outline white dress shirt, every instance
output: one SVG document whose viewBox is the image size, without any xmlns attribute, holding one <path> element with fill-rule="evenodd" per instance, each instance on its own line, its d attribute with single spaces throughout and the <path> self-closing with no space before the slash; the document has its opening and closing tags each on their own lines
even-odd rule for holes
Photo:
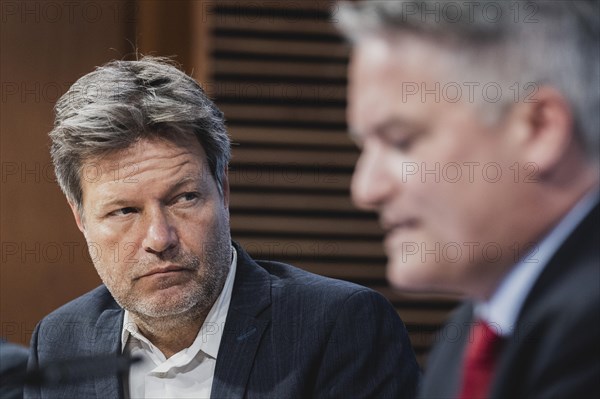
<svg viewBox="0 0 600 399">
<path fill-rule="evenodd" d="M 600 192 L 595 191 L 583 197 L 555 227 L 528 253 L 523 256 L 502 281 L 490 299 L 486 302 L 477 304 L 475 308 L 475 316 L 487 322 L 501 337 L 508 337 L 512 335 L 519 314 L 525 300 L 542 271 L 555 253 L 562 244 L 599 201 Z"/>
<path fill-rule="evenodd" d="M 139 332 L 128 311 L 125 311 L 121 338 L 122 342 L 122 348 L 132 355 L 141 357 L 142 361 L 133 365 L 130 370 L 127 390 L 131 399 L 146 398 L 210 398 L 217 356 L 229 307 L 236 272 L 237 254 L 232 246 L 232 263 L 222 291 L 209 312 L 196 338 L 190 347 L 186 348 L 167 359 L 161 351 Z"/>
</svg>

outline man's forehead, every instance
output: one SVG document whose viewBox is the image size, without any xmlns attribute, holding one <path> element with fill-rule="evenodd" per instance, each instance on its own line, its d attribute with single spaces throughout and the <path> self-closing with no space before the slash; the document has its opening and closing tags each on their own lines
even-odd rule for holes
<svg viewBox="0 0 600 399">
<path fill-rule="evenodd" d="M 451 53 L 449 49 L 433 42 L 429 39 L 411 34 L 391 36 L 392 35 L 370 35 L 359 41 L 354 48 L 353 59 L 361 63 L 366 63 L 370 66 L 378 66 L 384 69 L 396 69 L 400 67 L 408 70 L 414 68 L 418 70 L 440 71 L 438 67 L 447 56 Z M 423 61 L 436 61 L 431 63 L 423 63 Z"/>
<path fill-rule="evenodd" d="M 98 156 L 87 157 L 82 164 L 96 164 L 101 165 L 109 170 L 112 170 L 120 168 L 131 163 L 174 158 L 180 156 L 191 155 L 195 158 L 200 159 L 205 159 L 205 154 L 201 145 L 195 140 L 188 140 L 176 143 L 172 141 L 161 139 L 142 139 L 125 148 L 108 151 Z"/>
<path fill-rule="evenodd" d="M 382 38 L 367 39 L 359 45 L 355 54 L 350 74 L 349 101 L 349 122 L 355 134 L 365 133 L 390 123 L 391 119 L 407 124 L 426 111 L 420 96 L 413 93 L 419 90 L 425 85 L 431 85 L 431 76 L 427 70 L 427 66 L 417 59 L 411 56 L 411 51 L 404 53 L 399 45 Z"/>
<path fill-rule="evenodd" d="M 88 187 L 92 184 L 115 183 L 135 183 L 154 180 L 158 179 L 163 182 L 185 178 L 199 180 L 208 173 L 208 165 L 203 151 L 199 143 L 191 143 L 186 147 L 167 141 L 148 141 L 144 140 L 124 149 L 107 153 L 100 157 L 90 158 L 83 163 L 80 172 L 83 188 Z"/>
</svg>

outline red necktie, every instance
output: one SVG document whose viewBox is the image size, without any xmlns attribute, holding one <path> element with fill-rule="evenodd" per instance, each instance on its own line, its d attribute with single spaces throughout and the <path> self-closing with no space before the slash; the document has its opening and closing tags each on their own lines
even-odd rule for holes
<svg viewBox="0 0 600 399">
<path fill-rule="evenodd" d="M 501 338 L 487 323 L 479 321 L 474 323 L 471 329 L 471 340 L 466 349 L 466 353 L 463 366 L 463 374 L 462 387 L 458 398 L 463 399 L 475 399 L 486 398 L 488 394 L 495 364 L 499 353 Z"/>
</svg>

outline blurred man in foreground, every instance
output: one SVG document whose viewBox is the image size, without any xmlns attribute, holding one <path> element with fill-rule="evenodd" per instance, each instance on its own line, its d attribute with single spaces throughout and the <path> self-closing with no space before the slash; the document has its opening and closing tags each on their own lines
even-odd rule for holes
<svg viewBox="0 0 600 399">
<path fill-rule="evenodd" d="M 382 227 L 386 230 L 385 247 L 389 257 L 388 277 L 395 286 L 402 289 L 462 292 L 469 298 L 442 332 L 429 359 L 421 396 L 474 398 L 595 397 L 600 393 L 600 281 L 598 185 L 600 82 L 598 3 L 590 1 L 562 2 L 481 1 L 477 2 L 384 1 L 342 6 L 335 15 L 354 44 L 350 69 L 348 118 L 352 136 L 363 150 L 352 183 L 353 200 L 361 207 L 378 211 Z"/>
<path fill-rule="evenodd" d="M 94 355 L 128 353 L 142 358 L 141 365 L 133 365 L 127 378 L 91 378 L 82 383 L 25 389 L 28 397 L 80 398 L 155 397 L 175 398 L 412 397 L 418 381 L 418 369 L 405 329 L 392 306 L 381 295 L 359 286 L 310 274 L 283 263 L 255 261 L 230 237 L 228 167 L 230 144 L 222 115 L 195 81 L 162 59 L 146 58 L 138 61 L 118 61 L 107 64 L 77 81 L 57 103 L 51 150 L 57 178 L 90 249 L 90 253 L 103 285 L 53 312 L 38 324 L 32 338 L 30 364 L 44 366 L 55 360 Z"/>
</svg>

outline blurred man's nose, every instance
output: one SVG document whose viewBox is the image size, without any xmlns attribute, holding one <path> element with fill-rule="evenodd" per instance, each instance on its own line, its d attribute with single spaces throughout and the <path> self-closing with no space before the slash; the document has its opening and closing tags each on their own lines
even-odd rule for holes
<svg viewBox="0 0 600 399">
<path fill-rule="evenodd" d="M 158 255 L 159 255 L 176 247 L 178 243 L 178 238 L 176 228 L 169 220 L 168 216 L 162 208 L 158 207 L 147 211 L 145 217 L 146 227 L 145 236 L 142 244 L 145 251 Z"/>
<path fill-rule="evenodd" d="M 377 210 L 382 203 L 384 202 L 390 191 L 392 183 L 384 165 L 383 149 L 381 144 L 374 143 L 372 144 L 366 144 L 356 165 L 352 181 L 351 190 L 353 201 L 357 207 L 367 210 Z"/>
</svg>

